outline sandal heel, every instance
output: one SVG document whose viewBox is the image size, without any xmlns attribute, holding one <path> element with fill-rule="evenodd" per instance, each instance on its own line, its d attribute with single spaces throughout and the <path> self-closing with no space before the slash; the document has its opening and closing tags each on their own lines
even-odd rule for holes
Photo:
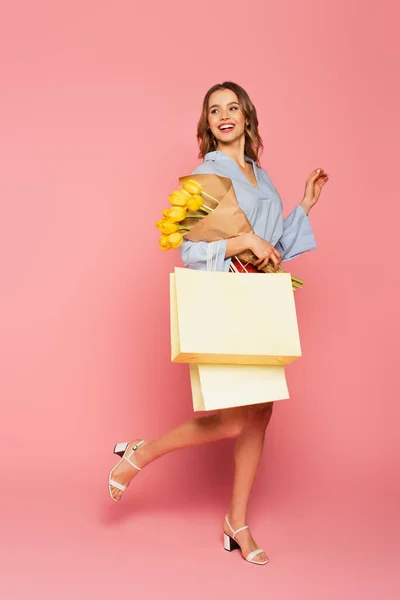
<svg viewBox="0 0 400 600">
<path fill-rule="evenodd" d="M 122 443 L 117 443 L 114 448 L 113 453 L 120 456 L 121 457 L 123 456 L 129 444 L 129 442 L 124 442 Z"/>
<path fill-rule="evenodd" d="M 224 549 L 230 552 L 236 549 L 240 549 L 240 548 L 239 544 L 228 535 L 224 532 Z"/>
</svg>

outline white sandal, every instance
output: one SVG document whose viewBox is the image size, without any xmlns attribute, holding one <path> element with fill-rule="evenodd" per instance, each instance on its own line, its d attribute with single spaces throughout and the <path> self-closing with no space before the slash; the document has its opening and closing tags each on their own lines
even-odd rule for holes
<svg viewBox="0 0 400 600">
<path fill-rule="evenodd" d="M 143 444 L 145 440 L 141 440 L 141 441 L 134 444 L 128 456 L 127 454 L 127 450 L 130 442 L 125 442 L 116 444 L 114 448 L 114 454 L 121 456 L 121 460 L 110 470 L 108 485 L 110 496 L 115 502 L 119 502 L 113 496 L 111 491 L 111 487 L 114 487 L 118 489 L 123 492 L 126 490 L 126 486 L 112 479 L 112 473 L 121 462 L 122 460 L 126 460 L 129 464 L 139 471 L 143 470 L 130 460 L 134 452 Z"/>
<path fill-rule="evenodd" d="M 242 530 L 249 529 L 247 525 L 240 528 L 234 531 L 229 522 L 227 516 L 225 516 L 226 523 L 232 532 L 234 536 L 230 536 L 224 532 L 224 549 L 230 552 L 236 549 L 241 549 L 239 543 L 235 540 L 235 536 Z M 246 557 L 242 556 L 246 560 L 254 564 L 263 565 L 269 562 L 268 556 L 265 561 L 257 561 L 253 560 L 255 557 L 264 552 L 265 551 L 259 548 L 249 553 Z"/>
</svg>

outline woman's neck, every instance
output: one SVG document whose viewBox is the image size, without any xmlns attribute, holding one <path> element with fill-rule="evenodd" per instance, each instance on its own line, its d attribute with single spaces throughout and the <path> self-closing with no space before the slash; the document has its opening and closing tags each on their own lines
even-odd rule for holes
<svg viewBox="0 0 400 600">
<path fill-rule="evenodd" d="M 226 155 L 234 159 L 240 167 L 244 168 L 246 165 L 244 147 L 245 149 L 245 140 L 244 136 L 230 144 L 225 144 L 222 142 L 218 142 L 217 150 L 221 151 Z"/>
</svg>

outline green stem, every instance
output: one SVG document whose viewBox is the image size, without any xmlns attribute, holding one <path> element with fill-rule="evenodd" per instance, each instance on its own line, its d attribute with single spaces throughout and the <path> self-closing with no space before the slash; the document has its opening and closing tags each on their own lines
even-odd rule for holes
<svg viewBox="0 0 400 600">
<path fill-rule="evenodd" d="M 300 285 L 300 286 L 304 284 L 304 281 L 291 275 L 291 277 L 292 281 Z M 286 273 L 286 271 L 280 268 L 279 270 L 278 268 L 278 273 Z"/>
<path fill-rule="evenodd" d="M 203 191 L 202 190 L 201 195 L 203 195 L 209 198 L 214 201 L 218 204 L 220 203 L 217 199 L 207 193 Z"/>
</svg>

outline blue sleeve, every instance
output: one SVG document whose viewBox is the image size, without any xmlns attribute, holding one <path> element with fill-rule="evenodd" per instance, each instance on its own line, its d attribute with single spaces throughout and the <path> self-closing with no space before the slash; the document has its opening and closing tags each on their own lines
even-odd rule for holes
<svg viewBox="0 0 400 600">
<path fill-rule="evenodd" d="M 289 260 L 305 252 L 312 250 L 316 248 L 316 244 L 315 240 L 309 219 L 303 208 L 298 205 L 283 221 L 283 234 L 275 246 L 282 256 L 282 261 Z"/>
<path fill-rule="evenodd" d="M 210 257 L 213 269 L 220 271 L 229 271 L 229 267 L 231 262 L 231 258 L 225 259 L 227 240 L 221 240 L 219 244 L 215 243 L 210 246 L 210 242 L 195 242 L 184 239 L 179 249 L 184 266 L 191 269 L 207 271 L 208 256 L 210 251 Z M 214 171 L 209 164 L 201 163 L 191 174 L 214 174 Z"/>
</svg>

